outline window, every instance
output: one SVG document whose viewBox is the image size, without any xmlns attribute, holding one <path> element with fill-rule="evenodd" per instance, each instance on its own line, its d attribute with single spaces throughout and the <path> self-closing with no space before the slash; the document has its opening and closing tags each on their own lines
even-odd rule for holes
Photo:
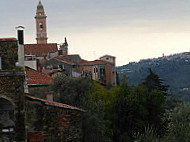
<svg viewBox="0 0 190 142">
<path fill-rule="evenodd" d="M 106 60 L 109 60 L 109 58 L 106 58 Z"/>
<path fill-rule="evenodd" d="M 103 75 L 105 74 L 105 69 L 104 68 L 100 68 L 100 74 Z"/>
</svg>

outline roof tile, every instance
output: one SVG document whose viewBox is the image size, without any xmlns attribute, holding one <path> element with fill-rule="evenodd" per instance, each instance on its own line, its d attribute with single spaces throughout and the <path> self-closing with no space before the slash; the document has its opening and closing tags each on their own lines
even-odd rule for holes
<svg viewBox="0 0 190 142">
<path fill-rule="evenodd" d="M 45 56 L 49 54 L 47 53 L 53 53 L 59 50 L 57 48 L 57 43 L 49 43 L 47 44 L 26 44 L 24 45 L 24 49 L 25 55 L 32 55 L 41 56 Z"/>
<path fill-rule="evenodd" d="M 32 69 L 28 67 L 26 67 L 26 72 L 27 84 L 31 85 L 36 84 L 40 84 L 38 85 L 45 84 L 49 84 L 53 81 L 52 77 L 49 76 L 45 74 Z"/>
<path fill-rule="evenodd" d="M 68 109 L 76 110 L 84 112 L 84 110 L 70 105 L 60 103 L 52 101 L 50 101 L 48 100 L 35 97 L 34 96 L 26 95 L 27 98 L 34 100 L 39 101 L 46 104 L 46 105 L 58 107 Z"/>
<path fill-rule="evenodd" d="M 96 60 L 92 61 L 82 60 L 81 65 L 100 65 L 108 63 L 108 62 L 101 60 Z"/>
</svg>

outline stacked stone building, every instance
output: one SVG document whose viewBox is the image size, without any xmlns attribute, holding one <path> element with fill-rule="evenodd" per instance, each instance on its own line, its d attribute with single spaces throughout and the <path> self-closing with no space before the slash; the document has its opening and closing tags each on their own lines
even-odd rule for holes
<svg viewBox="0 0 190 142">
<path fill-rule="evenodd" d="M 44 8 L 40 0 L 37 6 L 37 8 L 35 19 L 36 19 L 36 44 L 24 44 L 24 40 L 23 29 L 18 29 L 18 38 L 0 38 L 0 141 L 12 142 L 15 141 L 23 142 L 27 140 L 29 142 L 40 142 L 45 141 L 50 142 L 63 141 L 67 142 L 82 141 L 82 137 L 81 116 L 85 111 L 76 107 L 56 102 L 53 101 L 52 93 L 49 87 L 53 80 L 53 76 L 59 73 L 63 73 L 68 76 L 80 78 L 82 77 L 94 80 L 104 85 L 109 85 L 116 86 L 116 62 L 115 57 L 108 55 L 101 57 L 97 60 L 89 61 L 83 59 L 78 55 L 68 54 L 68 43 L 66 37 L 63 45 L 62 43 L 58 49 L 58 43 L 48 43 L 46 16 Z M 44 94 L 41 96 L 38 94 Z M 22 28 L 24 27 L 17 27 Z"/>
<path fill-rule="evenodd" d="M 0 73 L 0 141 L 12 142 L 14 141 L 23 142 L 27 140 L 29 142 L 58 141 L 63 141 L 67 142 L 76 141 L 81 141 L 82 137 L 81 116 L 84 110 L 78 108 L 73 106 L 68 105 L 37 97 L 32 96 L 26 92 L 27 88 L 26 82 L 30 83 L 34 83 L 39 85 L 45 82 L 39 82 L 46 80 L 48 84 L 52 79 L 44 75 L 36 73 L 38 78 L 37 80 L 33 74 L 25 75 L 26 68 L 19 63 L 19 59 L 21 60 L 22 54 L 19 54 L 23 50 L 18 49 L 23 47 L 18 44 L 23 42 L 19 41 L 19 43 L 16 38 L 0 38 L 0 66 L 1 64 Z M 27 80 L 30 76 L 32 80 Z"/>
<path fill-rule="evenodd" d="M 83 59 L 78 55 L 68 54 L 68 43 L 66 37 L 64 43 L 60 45 L 59 50 L 58 48 L 58 44 L 54 43 L 48 43 L 47 38 L 48 40 L 47 33 L 47 26 L 46 19 L 47 17 L 45 13 L 44 7 L 41 2 L 40 0 L 39 3 L 37 7 L 35 19 L 36 21 L 36 39 L 37 43 L 35 44 L 25 44 L 24 47 L 25 61 L 25 65 L 33 69 L 47 74 L 51 76 L 57 72 L 61 72 L 67 75 L 67 76 L 76 77 L 86 77 L 97 81 L 104 85 L 110 85 L 115 86 L 117 85 L 116 74 L 116 60 L 114 56 L 106 55 L 102 57 L 101 57 L 97 60 L 92 61 L 88 61 Z"/>
</svg>

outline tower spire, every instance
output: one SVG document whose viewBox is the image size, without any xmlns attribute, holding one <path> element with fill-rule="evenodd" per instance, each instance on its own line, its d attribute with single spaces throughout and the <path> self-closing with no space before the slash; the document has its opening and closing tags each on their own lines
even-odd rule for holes
<svg viewBox="0 0 190 142">
<path fill-rule="evenodd" d="M 35 15 L 36 23 L 36 32 L 37 30 L 36 36 L 37 44 L 46 44 L 47 42 L 47 38 L 48 40 L 47 35 L 46 20 L 47 16 L 46 16 L 44 8 L 41 2 L 41 0 L 39 0 L 39 4 L 37 6 L 36 17 Z"/>
<path fill-rule="evenodd" d="M 67 40 L 65 36 L 65 45 L 68 46 Z"/>
<path fill-rule="evenodd" d="M 39 2 L 37 8 L 38 9 L 44 9 L 42 4 L 41 1 L 42 0 L 39 0 Z"/>
</svg>

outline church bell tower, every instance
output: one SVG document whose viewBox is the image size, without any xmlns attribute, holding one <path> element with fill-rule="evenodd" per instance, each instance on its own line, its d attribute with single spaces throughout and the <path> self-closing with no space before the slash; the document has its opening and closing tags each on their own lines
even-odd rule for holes
<svg viewBox="0 0 190 142">
<path fill-rule="evenodd" d="M 38 4 L 35 18 L 36 20 L 36 36 L 37 44 L 47 44 L 47 38 L 48 40 L 47 36 L 47 32 L 46 19 L 47 17 L 45 13 L 44 8 L 41 2 L 41 0 L 39 0 L 39 4 Z"/>
</svg>

